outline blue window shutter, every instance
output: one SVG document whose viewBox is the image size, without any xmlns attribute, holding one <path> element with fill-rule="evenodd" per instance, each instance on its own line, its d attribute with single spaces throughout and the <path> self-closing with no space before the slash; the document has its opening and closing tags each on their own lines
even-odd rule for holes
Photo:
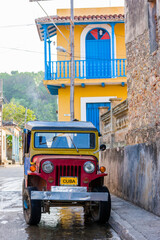
<svg viewBox="0 0 160 240">
<path fill-rule="evenodd" d="M 103 103 L 103 102 L 101 103 L 87 103 L 86 106 L 86 120 L 92 122 L 94 125 L 98 130 L 99 132 L 99 107 L 109 107 L 110 110 L 110 104 L 109 102 Z"/>
<path fill-rule="evenodd" d="M 97 39 L 90 33 L 94 30 L 92 30 L 87 34 L 86 39 L 86 78 L 110 78 L 111 76 L 111 46 L 109 34 L 108 35 L 109 39 L 105 39 L 101 40 L 101 38 L 107 34 L 107 31 L 103 29 L 98 29 L 98 39 Z M 99 32 L 100 31 L 102 31 L 102 35 L 100 37 Z"/>
</svg>

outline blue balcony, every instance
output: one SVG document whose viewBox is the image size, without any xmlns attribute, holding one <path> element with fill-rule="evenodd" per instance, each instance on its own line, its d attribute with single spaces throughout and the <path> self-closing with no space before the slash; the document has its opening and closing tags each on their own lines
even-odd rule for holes
<svg viewBox="0 0 160 240">
<path fill-rule="evenodd" d="M 80 79 L 94 79 L 109 78 L 126 77 L 126 59 L 114 59 L 110 60 L 75 60 L 75 78 Z M 45 76 L 45 80 L 69 79 L 70 77 L 70 61 L 48 61 L 46 67 Z"/>
</svg>

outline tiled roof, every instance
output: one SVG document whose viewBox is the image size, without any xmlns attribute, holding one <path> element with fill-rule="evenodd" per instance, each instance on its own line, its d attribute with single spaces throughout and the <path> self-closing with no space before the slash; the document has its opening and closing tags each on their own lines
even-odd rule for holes
<svg viewBox="0 0 160 240">
<path fill-rule="evenodd" d="M 104 20 L 118 21 L 122 20 L 123 22 L 124 18 L 124 15 L 120 14 L 116 14 L 112 15 L 90 15 L 78 16 L 74 16 L 74 20 L 75 22 L 86 21 Z M 50 16 L 50 18 L 48 17 L 44 17 L 36 19 L 36 23 L 40 22 L 47 23 L 51 22 L 50 19 L 51 18 L 55 23 L 58 22 L 58 23 L 63 22 L 70 21 L 70 16 Z"/>
<path fill-rule="evenodd" d="M 74 22 L 78 24 L 79 23 L 85 23 L 83 24 L 98 22 L 98 21 L 102 23 L 102 22 L 106 23 L 107 22 L 123 22 L 124 20 L 124 15 L 120 14 L 114 14 L 112 15 L 90 15 L 78 16 L 74 16 Z M 57 25 L 69 24 L 70 22 L 70 16 L 52 16 L 48 17 L 45 17 L 39 18 L 35 20 L 40 38 L 43 42 L 44 38 L 44 31 L 42 25 L 44 24 L 48 24 L 52 23 L 53 20 L 56 25 Z M 56 29 L 54 25 L 50 25 L 49 27 L 48 25 L 48 32 L 50 37 L 56 35 Z"/>
<path fill-rule="evenodd" d="M 18 126 L 18 124 L 17 124 L 11 120 L 12 121 L 2 121 L 3 126 Z"/>
</svg>

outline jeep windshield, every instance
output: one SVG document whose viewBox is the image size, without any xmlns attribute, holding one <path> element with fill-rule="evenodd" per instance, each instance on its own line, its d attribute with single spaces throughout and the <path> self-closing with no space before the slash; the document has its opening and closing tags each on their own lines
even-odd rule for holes
<svg viewBox="0 0 160 240">
<path fill-rule="evenodd" d="M 79 133 L 73 132 L 69 133 L 57 132 L 36 132 L 34 135 L 34 144 L 35 148 L 43 148 L 62 149 L 60 148 L 67 149 L 76 149 L 78 152 L 78 149 L 94 149 L 95 147 L 95 134 L 93 133 Z"/>
</svg>

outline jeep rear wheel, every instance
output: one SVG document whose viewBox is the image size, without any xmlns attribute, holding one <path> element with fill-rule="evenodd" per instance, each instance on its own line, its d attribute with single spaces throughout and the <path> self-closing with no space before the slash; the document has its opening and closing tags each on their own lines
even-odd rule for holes
<svg viewBox="0 0 160 240">
<path fill-rule="evenodd" d="M 31 191 L 35 191 L 38 189 L 34 187 L 27 187 L 29 188 L 24 188 L 23 193 L 23 212 L 26 223 L 30 225 L 36 225 L 40 222 L 41 218 L 41 201 L 39 200 L 31 200 Z"/>
<path fill-rule="evenodd" d="M 91 215 L 94 221 L 102 223 L 108 222 L 110 216 L 111 208 L 111 199 L 109 191 L 107 187 L 103 186 L 104 187 L 97 187 L 93 189 L 93 192 L 107 192 L 108 194 L 108 201 L 100 201 L 92 202 L 91 211 Z"/>
</svg>

